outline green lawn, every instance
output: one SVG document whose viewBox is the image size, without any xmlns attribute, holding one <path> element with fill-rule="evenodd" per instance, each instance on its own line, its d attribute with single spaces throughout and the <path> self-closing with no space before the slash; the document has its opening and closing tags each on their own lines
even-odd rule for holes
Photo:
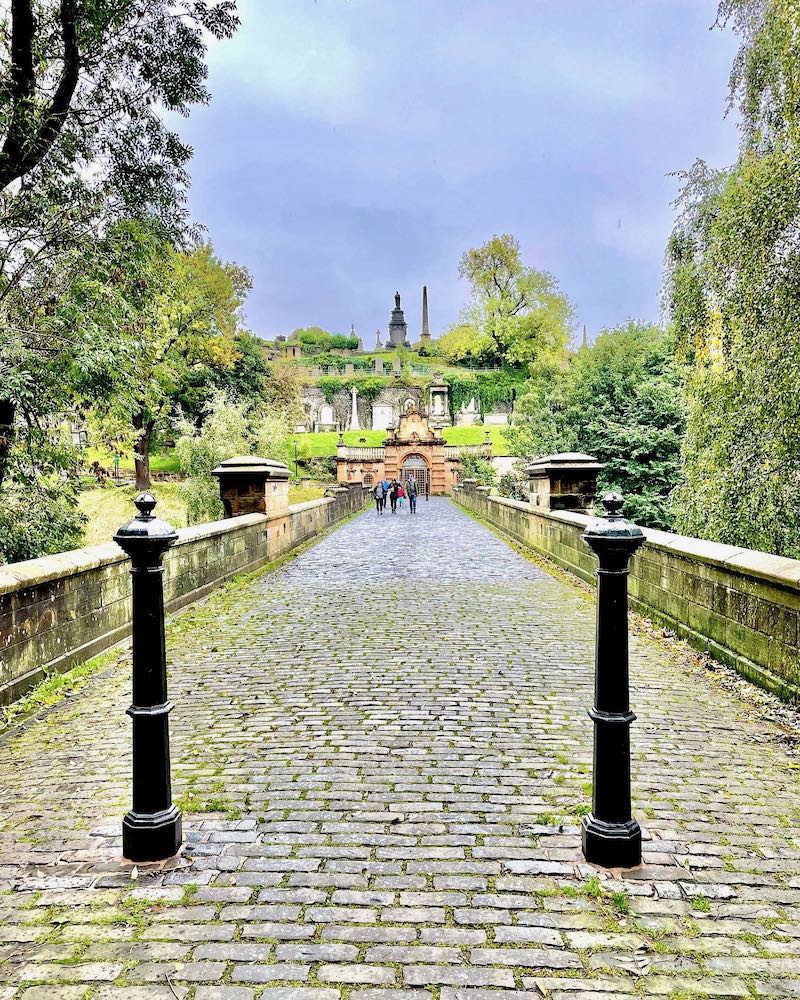
<svg viewBox="0 0 800 1000">
<path fill-rule="evenodd" d="M 152 473 L 180 473 L 180 468 L 176 452 L 174 450 L 164 453 L 155 453 L 150 456 L 150 467 Z M 84 462 L 87 468 L 96 460 L 113 476 L 113 454 L 105 450 L 88 447 L 85 451 Z M 120 468 L 122 475 L 133 474 L 134 468 L 134 462 L 132 454 L 126 454 L 121 459 Z"/>
<path fill-rule="evenodd" d="M 469 426 L 467 427 L 444 427 L 444 435 L 447 445 L 470 445 L 482 443 L 485 439 L 485 431 L 488 429 L 494 455 L 508 455 L 508 446 L 505 436 L 505 428 L 501 426 Z"/>
<path fill-rule="evenodd" d="M 82 491 L 79 498 L 80 509 L 89 519 L 84 531 L 83 545 L 92 545 L 110 541 L 118 528 L 136 515 L 133 499 L 137 493 L 136 488 L 107 486 Z M 156 514 L 177 528 L 185 527 L 187 522 L 185 504 L 179 493 L 179 483 L 155 483 L 152 491 L 157 499 Z"/>
<path fill-rule="evenodd" d="M 498 426 L 469 426 L 465 427 L 444 427 L 444 438 L 448 445 L 473 445 L 482 443 L 485 439 L 484 429 L 489 430 L 494 455 L 508 455 L 508 447 L 504 433 L 505 428 Z M 293 435 L 298 442 L 298 449 L 301 462 L 305 459 L 335 456 L 339 436 L 337 432 L 311 432 Z M 348 446 L 359 446 L 378 447 L 383 445 L 387 434 L 383 430 L 345 431 L 344 440 Z M 158 453 L 151 455 L 151 473 L 176 473 L 180 472 L 176 453 L 172 451 L 167 453 Z M 113 456 L 98 449 L 87 448 L 85 455 L 85 464 L 87 468 L 95 459 L 105 468 L 113 474 Z M 133 466 L 129 458 L 123 458 L 121 469 L 123 475 L 133 475 Z"/>
<path fill-rule="evenodd" d="M 508 447 L 504 433 L 504 428 L 500 426 L 492 426 L 485 429 L 482 425 L 468 427 L 444 427 L 444 437 L 447 444 L 454 445 L 471 445 L 483 443 L 485 439 L 484 430 L 489 429 L 494 455 L 508 454 Z M 300 453 L 313 458 L 335 455 L 338 436 L 337 432 L 310 432 L 294 435 L 298 443 Z M 366 430 L 344 432 L 344 442 L 349 446 L 358 446 L 377 447 L 383 445 L 387 434 L 383 431 Z"/>
<path fill-rule="evenodd" d="M 137 514 L 132 502 L 137 492 L 133 487 L 118 487 L 108 486 L 88 489 L 81 492 L 79 499 L 80 509 L 89 519 L 84 532 L 83 545 L 93 545 L 110 541 L 118 528 Z M 180 483 L 153 483 L 152 491 L 157 499 L 156 514 L 177 528 L 185 527 L 187 523 L 186 508 L 180 492 Z M 289 503 L 294 504 L 321 498 L 324 492 L 323 488 L 291 486 L 289 493 Z"/>
</svg>

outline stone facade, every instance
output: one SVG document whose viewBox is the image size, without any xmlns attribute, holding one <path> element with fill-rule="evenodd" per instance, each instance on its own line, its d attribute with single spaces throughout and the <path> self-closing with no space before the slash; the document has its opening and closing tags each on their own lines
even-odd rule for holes
<svg viewBox="0 0 800 1000">
<path fill-rule="evenodd" d="M 358 429 L 374 429 L 385 430 L 390 426 L 397 426 L 402 414 L 410 409 L 419 410 L 423 404 L 423 391 L 419 387 L 400 385 L 389 385 L 374 399 L 368 400 L 357 394 L 356 403 L 358 419 Z M 306 386 L 303 392 L 303 402 L 306 415 L 304 426 L 310 430 L 350 430 L 352 422 L 352 397 L 350 390 L 341 390 L 334 395 L 332 403 L 328 402 L 321 389 L 315 386 Z"/>
<path fill-rule="evenodd" d="M 387 478 L 403 481 L 414 477 L 421 492 L 428 489 L 431 494 L 449 494 L 460 478 L 462 448 L 446 446 L 440 427 L 415 409 L 401 415 L 398 428 L 389 427 L 383 447 L 348 447 L 341 438 L 337 450 L 337 480 L 343 483 L 361 483 L 371 487 L 379 480 Z M 476 448 L 488 460 L 491 456 L 491 446 L 488 442 Z"/>
<path fill-rule="evenodd" d="M 632 560 L 629 590 L 632 607 L 666 625 L 697 648 L 737 670 L 748 679 L 790 701 L 800 704 L 800 561 L 645 528 L 646 542 Z M 546 511 L 523 502 L 489 495 L 471 482 L 454 491 L 455 500 L 524 545 L 542 553 L 589 584 L 595 581 L 596 559 L 580 537 L 593 518 L 573 511 Z"/>
</svg>

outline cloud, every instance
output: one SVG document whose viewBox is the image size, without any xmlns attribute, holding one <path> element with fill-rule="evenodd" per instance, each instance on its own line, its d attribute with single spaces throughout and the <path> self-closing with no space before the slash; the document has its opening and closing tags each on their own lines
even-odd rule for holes
<svg viewBox="0 0 800 1000">
<path fill-rule="evenodd" d="M 192 210 L 222 254 L 251 268 L 256 286 L 246 308 L 254 329 L 267 336 L 315 323 L 335 330 L 384 328 L 395 287 L 416 316 L 421 285 L 428 284 L 435 327 L 442 330 L 455 320 L 466 296 L 456 274 L 459 254 L 499 231 L 517 235 L 531 264 L 554 272 L 592 332 L 634 314 L 656 316 L 664 247 L 670 227 L 675 184 L 667 175 L 703 156 L 723 163 L 735 157 L 736 130 L 721 117 L 735 38 L 709 30 L 717 0 L 357 0 L 240 0 L 243 27 L 233 41 L 213 45 L 211 56 L 212 105 L 176 125 L 194 148 Z"/>
<path fill-rule="evenodd" d="M 261 0 L 240 0 L 239 7 L 242 27 L 233 40 L 213 47 L 212 66 L 227 87 L 235 86 L 249 98 L 271 107 L 279 106 L 299 118 L 315 118 L 334 123 L 350 122 L 364 113 L 364 79 L 367 71 L 364 54 L 356 51 L 347 35 L 348 5 L 336 4 L 337 17 L 331 17 L 332 2 L 309 3 L 304 0 L 265 3 Z"/>
<path fill-rule="evenodd" d="M 659 247 L 663 250 L 673 223 L 674 214 L 669 204 L 647 205 L 618 201 L 599 201 L 594 205 L 591 218 L 591 231 L 593 239 L 602 246 L 611 248 L 630 258 L 650 260 Z"/>
</svg>

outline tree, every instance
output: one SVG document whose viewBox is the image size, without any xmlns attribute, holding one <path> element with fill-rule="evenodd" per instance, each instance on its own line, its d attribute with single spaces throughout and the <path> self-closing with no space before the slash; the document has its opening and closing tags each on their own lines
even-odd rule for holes
<svg viewBox="0 0 800 1000">
<path fill-rule="evenodd" d="M 86 363 L 98 374 L 103 360 L 111 360 L 108 331 L 94 339 L 50 322 L 60 302 L 69 294 L 98 236 L 114 217 L 144 215 L 157 219 L 166 236 L 184 238 L 186 169 L 191 150 L 164 124 L 163 108 L 186 115 L 193 104 L 207 102 L 205 53 L 207 37 L 228 37 L 237 25 L 234 0 L 180 0 L 175 4 L 162 0 L 7 0 L 0 18 L 0 330 L 0 489 L 12 496 L 33 490 L 45 509 L 52 490 L 42 485 L 54 476 L 61 485 L 71 478 L 75 455 L 53 467 L 53 455 L 67 455 L 52 416 L 72 409 L 71 375 L 84 379 Z M 95 388 L 100 393 L 112 383 L 110 378 L 97 378 Z M 54 507 L 53 524 L 61 517 Z"/>
<path fill-rule="evenodd" d="M 495 346 L 490 336 L 477 326 L 470 323 L 458 323 L 448 329 L 435 343 L 435 351 L 442 358 L 452 364 L 474 367 L 490 364 L 496 356 Z"/>
<path fill-rule="evenodd" d="M 160 237 L 158 228 L 134 221 L 117 224 L 99 245 L 91 265 L 75 283 L 70 301 L 60 310 L 60 323 L 81 329 L 115 331 L 115 364 L 112 391 L 93 406 L 93 413 L 106 441 L 134 449 L 137 489 L 149 487 L 149 453 L 156 434 L 176 412 L 178 400 L 186 393 L 196 368 L 233 366 L 237 358 L 236 340 L 240 306 L 251 283 L 247 272 L 235 265 L 221 263 L 207 244 L 188 252 L 179 251 Z"/>
<path fill-rule="evenodd" d="M 496 474 L 491 462 L 487 459 L 470 453 L 466 453 L 461 456 L 461 463 L 460 472 L 462 479 L 476 479 L 477 485 L 488 486 L 492 486 L 495 484 Z"/>
<path fill-rule="evenodd" d="M 679 529 L 701 537 L 800 557 L 800 401 L 796 387 L 800 379 L 800 133 L 800 63 L 797 58 L 800 10 L 791 0 L 727 0 L 720 7 L 720 22 L 732 25 L 743 37 L 731 76 L 731 101 L 741 113 L 743 143 L 736 163 L 727 172 L 713 171 L 700 162 L 684 175 L 678 221 L 668 244 L 666 298 L 680 353 L 692 367 L 688 382 L 688 423 L 683 455 L 683 482 L 675 496 Z"/>
<path fill-rule="evenodd" d="M 208 401 L 215 393 L 222 392 L 231 402 L 242 403 L 249 407 L 259 406 L 267 398 L 271 369 L 267 361 L 262 340 L 246 330 L 240 330 L 233 336 L 232 353 L 221 358 L 210 357 L 203 363 L 197 361 L 187 375 L 184 386 L 175 399 L 184 416 L 198 424 L 202 421 Z"/>
<path fill-rule="evenodd" d="M 607 465 L 600 478 L 600 489 L 617 489 L 627 498 L 626 510 L 635 519 L 650 527 L 669 528 L 674 524 L 669 499 L 680 478 L 679 458 L 684 422 L 681 367 L 674 361 L 672 342 L 659 328 L 629 321 L 626 326 L 602 333 L 592 346 L 580 349 L 565 366 L 547 365 L 536 369 L 527 393 L 518 401 L 516 425 L 507 432 L 513 453 L 526 462 L 553 452 L 576 451 L 591 453 Z"/>
<path fill-rule="evenodd" d="M 459 276 L 470 282 L 472 297 L 466 325 L 474 330 L 468 352 L 473 355 L 477 353 L 491 363 L 519 366 L 534 362 L 545 354 L 562 352 L 568 343 L 572 317 L 572 308 L 552 275 L 525 265 L 522 260 L 519 242 L 512 235 L 494 236 L 480 247 L 468 251 L 462 256 L 459 266 Z M 463 340 L 464 330 L 459 335 Z"/>
<path fill-rule="evenodd" d="M 298 342 L 308 349 L 313 353 L 316 353 L 328 350 L 331 345 L 331 334 L 320 327 L 315 326 L 313 327 L 295 329 L 289 336 L 288 340 L 291 342 Z"/>
<path fill-rule="evenodd" d="M 231 401 L 219 392 L 209 401 L 200 429 L 184 421 L 177 447 L 181 470 L 188 477 L 183 486 L 189 524 L 223 517 L 223 509 L 219 495 L 219 484 L 211 474 L 212 470 L 224 460 L 242 454 L 253 454 L 289 462 L 291 446 L 291 427 L 286 413 L 264 404 L 255 409 Z"/>
<path fill-rule="evenodd" d="M 166 125 L 157 107 L 185 114 L 192 104 L 207 102 L 204 34 L 219 38 L 231 36 L 238 24 L 234 0 L 180 0 L 175 4 L 162 0 L 94 0 L 90 4 L 74 0 L 10 0 L 10 22 L 0 34 L 0 191 L 17 182 L 23 183 L 22 198 L 43 178 L 57 176 L 69 182 L 83 173 L 87 162 L 101 170 L 90 183 L 100 183 L 130 214 L 161 207 L 168 218 L 174 217 L 176 190 L 187 182 L 184 168 L 191 151 Z"/>
</svg>

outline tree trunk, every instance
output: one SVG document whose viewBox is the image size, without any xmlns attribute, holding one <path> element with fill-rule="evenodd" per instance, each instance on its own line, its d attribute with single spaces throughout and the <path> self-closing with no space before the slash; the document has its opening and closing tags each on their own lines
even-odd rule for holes
<svg viewBox="0 0 800 1000">
<path fill-rule="evenodd" d="M 4 478 L 7 470 L 9 457 L 14 438 L 15 406 L 13 400 L 0 399 L 0 488 L 2 488 Z"/>
<path fill-rule="evenodd" d="M 150 457 L 149 453 L 154 427 L 153 423 L 149 422 L 140 428 L 134 423 L 135 428 L 141 431 L 135 443 L 135 484 L 137 490 L 149 490 L 151 485 L 150 478 Z"/>
</svg>

